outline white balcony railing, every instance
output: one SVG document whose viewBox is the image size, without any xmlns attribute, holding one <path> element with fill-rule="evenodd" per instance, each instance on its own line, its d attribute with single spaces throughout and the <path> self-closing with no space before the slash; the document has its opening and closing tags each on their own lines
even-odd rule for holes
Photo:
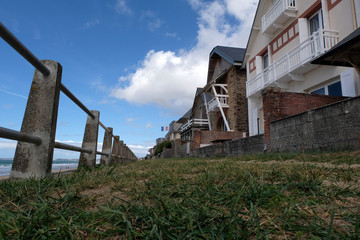
<svg viewBox="0 0 360 240">
<path fill-rule="evenodd" d="M 284 22 L 290 17 L 295 17 L 294 13 L 297 11 L 297 7 L 296 0 L 279 0 L 274 3 L 274 4 L 270 10 L 262 17 L 262 32 L 265 33 L 273 33 L 274 30 L 277 29 L 276 25 L 280 25 Z"/>
<path fill-rule="evenodd" d="M 207 119 L 189 119 L 191 120 L 187 120 L 189 121 L 183 125 L 180 129 L 181 132 L 183 132 L 190 128 L 194 126 L 204 126 L 209 125 L 209 120 Z"/>
<path fill-rule="evenodd" d="M 221 107 L 229 107 L 228 102 L 228 97 L 230 96 L 226 95 L 218 95 L 218 97 L 216 97 L 212 98 L 208 103 L 208 106 L 209 112 L 214 110 L 215 108 L 219 107 L 218 103 L 216 98 L 218 98 L 220 103 Z"/>
<path fill-rule="evenodd" d="M 320 30 L 312 35 L 306 40 L 294 48 L 285 55 L 280 58 L 253 78 L 247 81 L 247 96 L 250 96 L 259 91 L 263 89 L 268 85 L 283 77 L 288 74 L 296 72 L 299 68 L 310 62 L 311 60 L 330 49 L 338 42 L 339 38 L 337 31 L 325 30 Z"/>
</svg>

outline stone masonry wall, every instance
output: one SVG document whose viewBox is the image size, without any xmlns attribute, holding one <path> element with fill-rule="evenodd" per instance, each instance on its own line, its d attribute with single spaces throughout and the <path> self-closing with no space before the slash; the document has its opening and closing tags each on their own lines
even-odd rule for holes
<svg viewBox="0 0 360 240">
<path fill-rule="evenodd" d="M 239 67 L 234 67 L 229 70 L 227 77 L 228 91 L 229 97 L 228 101 L 229 107 L 228 114 L 228 118 L 230 125 L 230 129 L 235 131 L 248 132 L 248 108 L 246 94 L 246 70 L 242 69 Z"/>
<path fill-rule="evenodd" d="M 199 148 L 194 151 L 194 157 L 220 157 L 239 156 L 247 154 L 264 153 L 264 148 L 263 135 L 258 135 L 251 137 L 233 140 L 222 143 L 215 144 L 210 146 Z"/>
<path fill-rule="evenodd" d="M 329 105 L 280 120 L 272 122 L 270 125 L 271 147 L 272 151 L 289 151 L 318 150 L 342 150 L 346 149 L 353 150 L 358 150 L 360 143 L 360 96 Z"/>
<path fill-rule="evenodd" d="M 317 95 L 300 93 L 286 92 L 282 92 L 277 89 L 268 89 L 262 94 L 263 98 L 264 126 L 264 142 L 267 146 L 267 150 L 271 150 L 270 129 L 270 123 L 277 120 L 301 113 L 302 112 L 306 111 L 346 99 L 347 98 L 333 96 Z"/>
</svg>

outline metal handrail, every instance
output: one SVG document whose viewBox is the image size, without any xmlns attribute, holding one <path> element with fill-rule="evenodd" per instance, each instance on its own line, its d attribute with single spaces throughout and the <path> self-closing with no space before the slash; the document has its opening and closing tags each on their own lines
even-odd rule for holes
<svg viewBox="0 0 360 240">
<path fill-rule="evenodd" d="M 0 137 L 9 139 L 14 140 L 31 143 L 34 144 L 39 145 L 42 143 L 42 139 L 39 137 L 24 133 L 9 129 L 1 127 L 0 128 Z"/>
<path fill-rule="evenodd" d="M 0 36 L 11 46 L 30 63 L 37 69 L 45 76 L 49 76 L 50 74 L 50 70 L 33 55 L 30 50 L 27 49 L 0 21 Z"/>
<path fill-rule="evenodd" d="M 67 150 L 80 152 L 87 153 L 91 154 L 92 152 L 92 150 L 88 149 L 75 146 L 62 143 L 61 143 L 57 141 L 55 141 L 54 147 L 60 149 L 62 149 Z"/>
<path fill-rule="evenodd" d="M 5 41 L 31 64 L 46 77 L 50 75 L 50 70 L 29 50 L 26 46 L 21 43 L 19 39 L 15 36 L 6 28 L 2 22 L 0 22 L 0 37 Z M 42 142 L 41 138 L 36 136 L 31 135 L 6 128 L 0 127 L 0 137 L 40 145 Z M 69 90 L 61 82 L 60 90 L 68 97 L 86 113 L 93 119 L 95 119 L 95 115 Z M 82 152 L 91 154 L 93 150 L 78 147 L 58 142 L 55 142 L 54 145 L 55 148 L 68 150 Z M 110 132 L 108 128 L 103 124 L 99 121 L 99 125 L 104 128 L 108 132 Z M 96 154 L 104 155 L 109 156 L 109 154 L 100 152 L 96 152 Z M 112 133 L 112 137 L 117 138 L 113 135 Z"/>
<path fill-rule="evenodd" d="M 39 71 L 46 77 L 50 75 L 50 71 L 28 48 L 21 43 L 19 39 L 15 36 L 0 22 L 0 37 L 2 38 L 30 63 Z M 93 114 L 70 92 L 61 82 L 61 85 L 60 90 L 67 96 L 84 111 L 93 119 L 95 118 L 94 114 Z"/>
<path fill-rule="evenodd" d="M 68 97 L 77 105 L 93 119 L 95 119 L 95 115 L 79 100 L 73 94 L 70 90 L 68 90 L 61 82 L 60 90 Z"/>
</svg>

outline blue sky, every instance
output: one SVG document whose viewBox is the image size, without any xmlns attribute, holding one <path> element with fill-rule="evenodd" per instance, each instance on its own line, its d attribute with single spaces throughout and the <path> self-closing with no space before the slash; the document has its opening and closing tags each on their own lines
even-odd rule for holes
<svg viewBox="0 0 360 240">
<path fill-rule="evenodd" d="M 209 54 L 213 47 L 219 45 L 237 47 L 245 47 L 258 0 L 85 0 L 68 0 L 60 1 L 38 0 L 3 0 L 0 9 L 0 21 L 15 35 L 40 59 L 48 59 L 57 61 L 63 66 L 62 83 L 76 95 L 90 110 L 100 110 L 100 119 L 106 126 L 113 127 L 115 132 L 134 152 L 138 156 L 144 156 L 149 148 L 155 145 L 155 138 L 166 136 L 160 127 L 168 125 L 172 120 L 177 120 L 191 107 L 196 88 L 204 86 L 206 82 Z M 0 42 L 0 126 L 16 130 L 20 130 L 32 79 L 34 68 L 1 39 Z M 75 145 L 81 145 L 87 115 L 61 93 L 56 136 L 56 140 Z M 0 158 L 13 157 L 16 142 L 0 138 Z M 54 158 L 77 158 L 80 154 L 56 149 Z M 104 132 L 100 127 L 99 136 L 100 149 Z"/>
</svg>

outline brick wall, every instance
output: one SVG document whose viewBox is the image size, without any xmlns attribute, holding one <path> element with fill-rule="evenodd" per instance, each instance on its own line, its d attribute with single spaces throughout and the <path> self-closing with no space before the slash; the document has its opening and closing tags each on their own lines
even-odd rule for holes
<svg viewBox="0 0 360 240">
<path fill-rule="evenodd" d="M 313 151 L 324 150 L 322 151 L 337 150 L 360 150 L 360 96 L 328 105 L 287 118 L 272 122 L 270 125 L 271 147 L 272 151 L 302 151 L 306 150 Z"/>
<path fill-rule="evenodd" d="M 268 89 L 262 93 L 263 99 L 264 125 L 264 142 L 269 150 L 271 149 L 270 128 L 270 123 L 274 121 L 288 117 L 294 115 L 316 108 L 321 107 L 328 104 L 340 101 L 347 98 L 330 96 L 288 92 L 282 92 L 278 89 Z"/>
</svg>

